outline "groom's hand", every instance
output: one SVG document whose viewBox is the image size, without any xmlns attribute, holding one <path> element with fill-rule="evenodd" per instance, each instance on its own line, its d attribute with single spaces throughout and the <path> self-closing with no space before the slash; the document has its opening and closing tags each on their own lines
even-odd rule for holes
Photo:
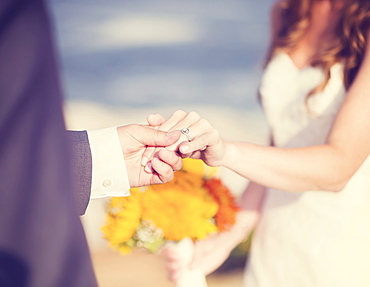
<svg viewBox="0 0 370 287">
<path fill-rule="evenodd" d="M 134 124 L 130 125 L 118 127 L 117 130 L 125 160 L 126 165 L 129 178 L 130 186 L 135 187 L 164 183 L 173 179 L 173 172 L 182 168 L 182 158 L 176 153 L 166 149 L 162 149 L 156 153 L 150 164 L 150 170 L 144 171 L 144 166 L 141 164 L 143 155 L 148 146 L 150 148 L 165 147 L 170 146 L 177 142 L 181 135 L 180 131 L 174 131 L 170 133 L 156 129 L 153 127 L 142 125 Z"/>
</svg>

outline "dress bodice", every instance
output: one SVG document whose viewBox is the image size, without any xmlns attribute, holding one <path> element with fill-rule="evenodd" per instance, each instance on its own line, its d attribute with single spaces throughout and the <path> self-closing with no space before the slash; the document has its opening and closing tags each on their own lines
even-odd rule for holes
<svg viewBox="0 0 370 287">
<path fill-rule="evenodd" d="M 366 270 L 370 260 L 370 162 L 369 157 L 351 179 L 343 190 L 337 193 L 326 191 L 287 192 L 279 190 L 269 189 L 265 199 L 261 218 L 253 237 L 252 251 L 245 278 L 245 287 L 313 287 L 326 287 L 330 286 L 343 287 L 357 287 L 370 286 L 370 273 Z M 269 63 L 262 78 L 260 88 L 261 100 L 273 137 L 275 145 L 279 147 L 301 147 L 324 144 L 346 94 L 343 82 L 343 64 L 336 64 L 331 67 L 329 81 L 322 91 L 309 97 L 306 104 L 307 94 L 324 80 L 324 74 L 319 68 L 309 67 L 298 69 L 287 54 L 278 54 Z"/>
<path fill-rule="evenodd" d="M 308 66 L 302 69 L 298 69 L 287 54 L 281 53 L 274 57 L 267 66 L 261 82 L 260 89 L 261 98 L 265 113 L 269 123 L 274 140 L 274 145 L 282 147 L 297 147 L 324 143 L 327 135 L 339 108 L 345 96 L 345 90 L 343 82 L 343 65 L 338 63 L 333 66 L 330 70 L 331 77 L 324 90 L 309 97 L 306 103 L 307 95 L 324 80 L 324 74 L 320 68 Z"/>
</svg>

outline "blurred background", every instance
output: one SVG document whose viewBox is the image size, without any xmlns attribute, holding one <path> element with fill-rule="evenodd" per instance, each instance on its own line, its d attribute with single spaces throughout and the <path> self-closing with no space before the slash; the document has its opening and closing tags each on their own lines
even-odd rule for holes
<svg viewBox="0 0 370 287">
<path fill-rule="evenodd" d="M 68 129 L 94 129 L 131 123 L 144 123 L 147 114 L 160 113 L 167 117 L 179 108 L 188 111 L 194 110 L 207 119 L 218 129 L 224 138 L 250 141 L 261 144 L 266 144 L 267 130 L 265 120 L 257 101 L 257 90 L 269 38 L 269 16 L 272 0 L 257 1 L 247 0 L 190 0 L 186 1 L 152 0 L 49 0 L 59 52 L 66 103 L 65 112 Z M 127 286 L 172 286 L 166 278 L 161 259 L 156 256 L 138 251 L 128 256 L 122 256 L 108 248 L 100 230 L 104 222 L 104 210 L 107 198 L 92 201 L 86 214 L 82 219 L 100 286 L 104 287 Z M 207 278 L 210 287 L 242 287 L 242 270 L 246 251 L 240 248 L 219 271 Z M 237 197 L 243 190 L 248 181 L 226 170 L 219 170 L 222 178 Z"/>
</svg>

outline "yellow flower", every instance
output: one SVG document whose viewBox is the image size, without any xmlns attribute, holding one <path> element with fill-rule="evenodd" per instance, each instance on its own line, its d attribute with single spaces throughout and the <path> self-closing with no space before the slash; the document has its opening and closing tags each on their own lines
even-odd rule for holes
<svg viewBox="0 0 370 287">
<path fill-rule="evenodd" d="M 140 224 L 140 220 L 142 211 L 141 205 L 141 201 L 142 193 L 137 189 L 131 189 L 131 195 L 127 197 L 120 197 L 112 198 L 107 208 L 106 224 L 102 229 L 105 238 L 109 241 L 111 246 L 118 246 L 123 243 L 129 240 L 134 235 L 137 228 Z"/>
<path fill-rule="evenodd" d="M 107 208 L 106 224 L 102 229 L 105 237 L 111 246 L 123 253 L 128 253 L 135 247 L 143 247 L 150 251 L 156 251 L 165 240 L 172 240 L 176 241 L 189 237 L 195 240 L 204 238 L 210 234 L 227 228 L 234 223 L 236 208 L 232 197 L 227 188 L 223 186 L 221 181 L 211 178 L 216 174 L 216 169 L 207 167 L 201 160 L 185 159 L 181 170 L 175 173 L 174 179 L 170 183 L 148 186 L 143 193 L 138 189 L 131 189 L 130 197 L 112 198 Z"/>
<path fill-rule="evenodd" d="M 183 190 L 170 189 L 157 191 L 151 187 L 146 191 L 146 195 L 143 199 L 143 210 L 142 219 L 149 219 L 158 227 L 162 229 L 165 239 L 170 240 L 180 240 L 185 237 L 189 237 L 195 239 L 200 239 L 206 237 L 209 233 L 216 232 L 217 229 L 213 219 L 218 209 L 217 203 L 209 196 L 203 188 L 199 188 L 190 193 Z"/>
</svg>

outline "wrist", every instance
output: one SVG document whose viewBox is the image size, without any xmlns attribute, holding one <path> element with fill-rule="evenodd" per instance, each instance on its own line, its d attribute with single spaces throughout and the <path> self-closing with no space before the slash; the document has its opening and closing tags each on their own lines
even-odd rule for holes
<svg viewBox="0 0 370 287">
<path fill-rule="evenodd" d="M 220 166 L 227 168 L 231 168 L 234 161 L 235 156 L 237 152 L 237 148 L 235 144 L 231 142 L 224 142 L 224 153 L 223 157 L 220 162 Z"/>
<path fill-rule="evenodd" d="M 121 147 L 123 155 L 124 153 L 124 156 L 127 151 L 125 151 L 125 147 L 129 146 L 125 143 L 127 136 L 129 134 L 128 130 L 127 132 L 128 126 L 120 126 L 118 127 L 117 128 L 117 133 Z"/>
</svg>

